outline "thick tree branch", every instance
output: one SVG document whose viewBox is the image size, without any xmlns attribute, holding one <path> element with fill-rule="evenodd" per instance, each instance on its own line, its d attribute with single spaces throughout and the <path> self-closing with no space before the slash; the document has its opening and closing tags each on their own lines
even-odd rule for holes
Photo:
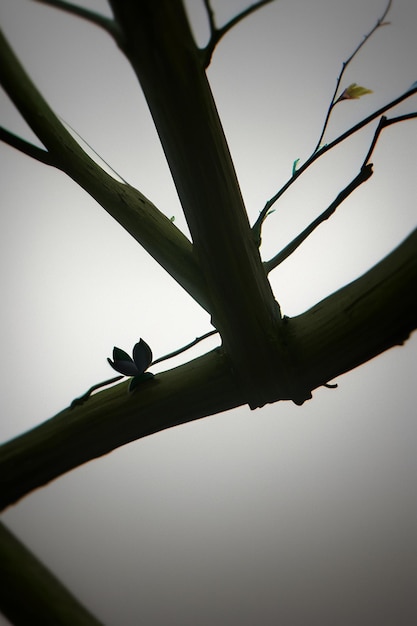
<svg viewBox="0 0 417 626">
<path fill-rule="evenodd" d="M 83 188 L 146 249 L 148 253 L 201 305 L 209 311 L 208 299 L 205 293 L 204 282 L 189 241 L 169 219 L 162 213 L 142 194 L 134 188 L 118 181 L 108 174 L 84 152 L 49 106 L 28 76 L 0 31 L 0 79 L 3 87 L 23 117 L 46 148 L 54 165 L 63 171 Z"/>
<path fill-rule="evenodd" d="M 247 8 L 229 21 L 222 27 L 220 28 L 215 27 L 214 13 L 209 0 L 204 0 L 204 3 L 209 21 L 211 37 L 207 45 L 201 52 L 204 66 L 206 69 L 210 64 L 213 53 L 216 46 L 224 35 L 245 18 L 260 8 L 270 3 L 275 0 L 260 0 Z"/>
<path fill-rule="evenodd" d="M 64 473 L 90 460 L 137 439 L 165 429 L 244 404 L 245 397 L 235 384 L 229 360 L 217 349 L 186 364 L 158 375 L 139 386 L 135 392 L 127 393 L 128 383 L 124 382 L 94 395 L 83 405 L 65 410 L 31 431 L 7 443 L 0 447 L 0 510 L 34 489 L 43 485 Z"/>
<path fill-rule="evenodd" d="M 193 240 L 194 249 L 208 288 L 213 324 L 220 332 L 225 349 L 233 361 L 234 370 L 251 407 L 261 406 L 269 398 L 276 383 L 276 372 L 280 369 L 280 380 L 294 386 L 289 356 L 278 338 L 275 346 L 270 345 L 270 336 L 277 338 L 281 324 L 280 313 L 262 265 L 258 250 L 254 242 L 231 158 L 209 85 L 187 19 L 181 0 L 144 0 L 140 3 L 128 1 L 122 3 L 112 0 L 115 15 L 124 33 L 126 44 L 125 51 L 139 79 L 156 126 L 179 196 Z M 305 390 L 296 387 L 287 392 L 301 403 L 305 398 Z M 264 371 L 260 372 L 259 363 L 264 365 Z"/>
<path fill-rule="evenodd" d="M 72 410 L 67 409 L 39 426 L 0 447 L 0 509 L 7 507 L 28 493 L 89 460 L 99 457 L 122 445 L 153 433 L 242 405 L 246 402 L 246 393 L 236 385 L 229 360 L 219 348 L 186 364 L 158 375 L 142 384 L 135 392 L 128 394 L 126 382 L 96 394 L 85 404 Z M 399 247 L 364 275 L 295 318 L 284 320 L 285 341 L 297 360 L 296 377 L 302 379 L 304 387 L 312 390 L 378 355 L 393 346 L 403 343 L 417 325 L 417 229 Z M 270 397 L 270 402 L 289 399 L 285 384 Z M 276 371 L 278 387 L 281 381 Z M 262 362 L 259 367 L 264 371 Z"/>
<path fill-rule="evenodd" d="M 122 47 L 122 41 L 121 32 L 116 22 L 115 21 L 88 9 L 63 0 L 33 0 L 41 4 L 45 4 L 84 19 L 98 26 L 103 29 L 111 35 L 119 46 Z"/>
<path fill-rule="evenodd" d="M 417 326 L 417 228 L 402 244 L 375 266 L 359 278 L 323 300 L 304 313 L 290 320 L 291 332 L 296 350 L 300 352 L 301 359 L 307 367 L 300 375 L 305 376 L 305 383 L 312 389 L 362 364 L 394 346 L 402 345 Z"/>
<path fill-rule="evenodd" d="M 47 626 L 100 626 L 101 622 L 91 615 L 57 579 L 4 525 L 0 523 L 0 560 L 1 564 L 0 585 L 0 610 L 13 624 L 20 625 L 40 624 Z"/>
<path fill-rule="evenodd" d="M 263 264 L 267 273 L 268 273 L 279 265 L 295 251 L 308 237 L 316 228 L 333 215 L 340 204 L 358 187 L 364 182 L 368 180 L 372 174 L 372 165 L 365 165 L 353 181 L 342 190 L 328 208 L 324 211 L 312 222 L 296 237 L 283 249 L 276 255 L 268 261 Z"/>
</svg>

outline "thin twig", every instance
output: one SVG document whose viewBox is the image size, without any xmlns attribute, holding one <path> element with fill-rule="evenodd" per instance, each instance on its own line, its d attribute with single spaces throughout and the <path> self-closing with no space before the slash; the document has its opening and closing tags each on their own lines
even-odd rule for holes
<svg viewBox="0 0 417 626">
<path fill-rule="evenodd" d="M 323 154 L 323 147 L 319 150 L 323 138 L 333 109 L 336 103 L 336 98 L 342 78 L 347 67 L 368 40 L 380 26 L 385 25 L 384 21 L 392 5 L 392 0 L 389 0 L 385 10 L 375 25 L 368 33 L 344 63 L 337 79 L 335 88 L 325 119 L 318 141 L 311 155 L 303 165 L 296 170 L 294 169 L 292 177 L 277 194 L 267 202 L 253 226 L 253 232 L 255 240 L 260 247 L 261 241 L 261 233 L 262 225 L 271 207 L 278 199 L 298 177 L 311 163 L 315 160 L 314 156 L 318 154 Z"/>
<path fill-rule="evenodd" d="M 319 148 L 323 139 L 332 112 L 337 100 L 336 96 L 338 92 L 341 81 L 345 71 L 350 63 L 368 40 L 375 32 L 378 28 L 384 25 L 384 21 L 392 5 L 392 0 L 389 0 L 386 9 L 375 25 L 365 36 L 346 61 L 343 62 L 342 67 L 336 82 L 336 86 L 326 115 L 322 130 L 315 148 L 314 147 L 313 153 L 315 153 Z"/>
<path fill-rule="evenodd" d="M 209 22 L 210 34 L 210 40 L 215 36 L 216 28 L 214 11 L 211 6 L 210 0 L 203 0 L 204 2 L 204 6 L 206 10 L 207 16 Z"/>
<path fill-rule="evenodd" d="M 264 263 L 265 270 L 268 273 L 279 265 L 295 251 L 317 227 L 330 217 L 335 212 L 338 207 L 354 190 L 371 177 L 372 173 L 372 165 L 368 164 L 361 168 L 359 173 L 338 195 L 325 211 L 324 211 L 282 250 L 270 260 Z"/>
<path fill-rule="evenodd" d="M 364 165 L 368 162 L 372 154 L 381 133 L 383 129 L 393 124 L 411 119 L 417 118 L 417 112 L 413 112 L 411 113 L 402 115 L 389 119 L 382 115 L 372 141 L 371 145 L 365 158 L 363 164 Z"/>
<path fill-rule="evenodd" d="M 218 333 L 218 330 L 212 330 L 201 336 L 197 338 L 185 346 L 170 353 L 153 361 L 150 365 L 154 365 L 161 362 L 172 358 L 176 356 L 189 349 L 203 340 Z"/>
<path fill-rule="evenodd" d="M 394 107 L 406 99 L 417 93 L 417 86 L 405 92 L 387 104 L 383 106 L 365 118 L 343 133 L 337 138 L 314 153 L 300 166 L 275 195 L 268 200 L 259 215 L 252 228 L 254 238 L 259 244 L 262 225 L 268 212 L 275 203 L 304 172 L 319 158 L 336 146 L 380 116 L 388 110 Z M 406 116 L 400 116 L 399 121 L 403 121 L 403 119 L 410 119 L 417 116 L 413 113 Z"/>
<path fill-rule="evenodd" d="M 122 46 L 123 37 L 116 21 L 106 17 L 86 8 L 71 3 L 64 0 L 33 0 L 36 2 L 48 5 L 91 22 L 102 28 L 112 36 L 120 47 Z"/>
<path fill-rule="evenodd" d="M 214 12 L 210 4 L 209 0 L 204 0 L 204 4 L 208 15 L 211 35 L 207 46 L 201 51 L 203 59 L 203 63 L 205 68 L 209 66 L 215 48 L 222 37 L 238 23 L 261 7 L 274 1 L 275 0 L 261 0 L 253 4 L 230 20 L 221 28 L 215 28 Z"/>
<path fill-rule="evenodd" d="M 94 391 L 102 387 L 109 385 L 118 381 L 125 377 L 124 375 L 120 375 L 101 382 L 94 385 L 89 388 L 87 392 L 81 396 L 74 399 L 71 403 L 69 408 L 72 409 L 79 405 L 83 404 L 91 395 Z"/>
<path fill-rule="evenodd" d="M 0 140 L 18 150 L 22 153 L 27 155 L 46 165 L 56 166 L 56 163 L 47 150 L 38 147 L 8 130 L 3 127 L 0 127 Z"/>
<path fill-rule="evenodd" d="M 69 408 L 72 409 L 82 404 L 89 399 L 89 398 L 94 391 L 102 387 L 107 386 L 124 378 L 124 375 L 120 375 L 96 384 L 92 386 L 81 396 L 74 399 L 71 403 Z M 188 344 L 151 362 L 149 367 L 156 364 L 174 357 L 184 352 L 205 339 L 219 332 L 216 330 L 212 330 L 197 338 Z"/>
<path fill-rule="evenodd" d="M 271 259 L 263 264 L 267 273 L 275 268 L 293 253 L 303 242 L 321 223 L 329 218 L 334 213 L 336 209 L 357 187 L 368 179 L 372 174 L 372 164 L 368 163 L 371 157 L 382 130 L 387 127 L 393 124 L 411 119 L 417 118 L 417 111 L 412 113 L 401 115 L 394 118 L 388 119 L 384 116 L 381 117 L 375 132 L 369 149 L 364 159 L 360 173 L 337 197 L 332 204 L 301 233 L 281 251 Z"/>
</svg>

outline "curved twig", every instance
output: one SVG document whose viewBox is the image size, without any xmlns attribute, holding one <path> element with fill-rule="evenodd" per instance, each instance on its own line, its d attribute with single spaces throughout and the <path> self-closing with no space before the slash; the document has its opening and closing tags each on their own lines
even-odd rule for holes
<svg viewBox="0 0 417 626">
<path fill-rule="evenodd" d="M 184 352 L 200 342 L 205 339 L 216 334 L 218 334 L 218 330 L 212 330 L 197 338 L 188 344 L 181 348 L 176 350 L 153 361 L 150 365 L 154 365 L 161 362 L 172 358 Z"/>
<path fill-rule="evenodd" d="M 331 100 L 319 138 L 313 152 L 314 153 L 319 149 L 325 133 L 332 112 L 337 100 L 336 96 L 344 73 L 350 63 L 368 40 L 376 31 L 380 27 L 386 24 L 384 21 L 392 5 L 392 0 L 389 1 L 385 10 L 373 28 L 365 35 L 363 39 L 348 58 L 343 62 L 342 67 L 336 82 L 336 86 Z"/>
<path fill-rule="evenodd" d="M 203 64 L 206 69 L 209 65 L 215 48 L 222 37 L 238 23 L 261 7 L 274 1 L 275 0 L 260 0 L 253 4 L 230 20 L 221 28 L 217 28 L 215 24 L 214 13 L 209 0 L 204 0 L 204 3 L 208 17 L 211 35 L 208 43 L 205 48 L 201 50 L 203 60 Z"/>
<path fill-rule="evenodd" d="M 395 123 L 412 119 L 417 118 L 417 112 L 413 112 L 411 113 L 402 115 L 392 118 L 387 118 L 386 116 L 382 116 L 380 120 L 372 141 L 371 145 L 365 158 L 363 164 L 364 165 L 368 162 L 372 154 L 381 133 L 383 129 Z"/>
<path fill-rule="evenodd" d="M 123 374 L 96 384 L 92 386 L 81 396 L 74 399 L 71 403 L 69 408 L 72 409 L 85 403 L 94 391 L 102 387 L 107 386 L 124 378 Z M 197 338 L 183 347 L 156 359 L 149 365 L 151 366 L 172 358 L 184 352 L 205 339 L 219 332 L 216 330 L 212 330 Z"/>
<path fill-rule="evenodd" d="M 368 164 L 363 166 L 358 174 L 338 195 L 325 211 L 324 211 L 282 250 L 270 260 L 264 263 L 265 270 L 268 273 L 279 265 L 295 251 L 317 227 L 330 217 L 335 212 L 338 207 L 354 190 L 371 177 L 372 173 L 372 165 Z"/>
<path fill-rule="evenodd" d="M 372 174 L 372 164 L 368 164 L 382 130 L 392 124 L 410 119 L 417 118 L 417 112 L 406 114 L 389 119 L 384 116 L 381 117 L 369 149 L 364 159 L 359 175 L 341 192 L 330 206 L 301 233 L 281 251 L 271 259 L 263 264 L 268 273 L 275 268 L 293 253 L 303 242 L 321 223 L 329 218 L 334 213 L 336 209 L 357 187 L 368 179 Z"/>
<path fill-rule="evenodd" d="M 379 117 L 385 112 L 413 95 L 417 93 L 417 85 L 402 94 L 387 104 L 381 107 L 343 133 L 333 141 L 327 144 L 311 155 L 292 175 L 276 194 L 269 199 L 260 213 L 252 228 L 253 235 L 256 242 L 260 244 L 262 224 L 271 208 L 275 203 L 301 175 L 309 167 L 319 158 L 327 152 L 352 135 L 360 130 L 371 122 Z M 417 116 L 413 113 L 406 116 L 399 116 L 397 121 L 403 121 L 403 119 L 410 119 Z"/>
<path fill-rule="evenodd" d="M 122 48 L 123 37 L 120 29 L 116 21 L 99 14 L 89 9 L 71 3 L 64 0 L 33 0 L 36 2 L 50 6 L 84 19 L 100 27 L 110 34 L 115 40 L 118 45 Z"/>
</svg>

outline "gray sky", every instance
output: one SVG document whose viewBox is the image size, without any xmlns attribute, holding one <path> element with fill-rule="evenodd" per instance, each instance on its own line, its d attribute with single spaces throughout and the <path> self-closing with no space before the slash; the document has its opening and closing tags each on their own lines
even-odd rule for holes
<svg viewBox="0 0 417 626">
<path fill-rule="evenodd" d="M 301 407 L 282 402 L 254 412 L 242 408 L 163 432 L 125 447 L 76 470 L 32 494 L 4 514 L 4 520 L 103 622 L 110 626 L 156 625 L 189 626 L 233 625 L 338 626 L 410 626 L 417 622 L 416 589 L 417 562 L 415 529 L 417 522 L 415 430 L 416 335 L 404 347 L 396 348 L 337 380 L 338 390 L 317 389 L 312 400 Z M 49 418 L 93 384 L 112 375 L 106 360 L 115 344 L 129 351 L 141 336 L 151 345 L 156 359 L 211 329 L 208 317 L 87 194 L 62 175 L 1 144 L 2 211 L 0 233 L 2 307 L 1 342 L 4 356 L 1 383 L 1 439 L 9 439 Z M 276 0 L 231 31 L 216 50 L 209 75 L 252 223 L 265 203 L 289 177 L 294 159 L 306 159 L 315 145 L 341 65 L 384 10 L 385 0 Z M 113 168 L 141 190 L 187 233 L 173 184 L 136 78 L 117 48 L 101 30 L 50 8 L 24 0 L 3 0 L 0 11 L 3 28 L 24 64 L 56 112 L 82 135 Z M 386 129 L 373 156 L 375 173 L 301 249 L 269 276 L 284 314 L 296 315 L 365 271 L 398 244 L 415 226 L 417 123 L 412 121 Z M 417 5 L 413 0 L 394 0 L 388 26 L 381 28 L 347 70 L 343 85 L 357 82 L 375 93 L 336 107 L 325 141 L 333 138 L 371 112 L 406 90 L 415 80 Z M 317 215 L 356 174 L 372 137 L 371 127 L 318 162 L 285 197 L 263 228 L 262 258 L 270 258 Z M 33 136 L 1 92 L 2 124 L 32 140 Z M 187 1 L 198 39 L 204 44 L 208 29 L 200 0 Z M 228 0 L 213 4 L 220 25 L 249 3 Z M 172 367 L 217 345 L 215 338 L 172 362 Z M 416 97 L 399 106 L 395 113 L 417 110 Z M 83 5 L 107 11 L 104 0 L 84 0 Z"/>
</svg>

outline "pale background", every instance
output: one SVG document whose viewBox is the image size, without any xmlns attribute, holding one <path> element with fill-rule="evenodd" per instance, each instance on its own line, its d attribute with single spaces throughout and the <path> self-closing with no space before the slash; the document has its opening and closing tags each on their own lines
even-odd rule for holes
<svg viewBox="0 0 417 626">
<path fill-rule="evenodd" d="M 121 448 L 64 476 L 10 508 L 2 518 L 103 622 L 109 626 L 170 625 L 412 626 L 417 623 L 416 486 L 416 338 L 337 380 L 338 390 L 320 389 L 304 407 L 282 402 L 254 412 L 242 408 L 163 432 Z M 151 345 L 155 358 L 182 346 L 211 328 L 207 316 L 101 207 L 61 173 L 1 145 L 1 284 L 2 302 L 1 439 L 7 440 L 49 418 L 96 382 L 113 375 L 106 361 L 114 344 L 129 351 L 141 336 Z M 385 9 L 384 0 L 280 0 L 260 10 L 230 32 L 216 50 L 209 74 L 252 223 L 265 203 L 290 176 L 293 160 L 308 157 L 316 142 L 341 64 Z M 1 0 L 1 25 L 29 72 L 57 113 L 75 128 L 115 170 L 144 193 L 185 231 L 186 227 L 150 116 L 133 72 L 110 38 L 96 27 L 48 7 L 24 0 Z M 374 154 L 375 174 L 289 260 L 269 276 L 284 314 L 296 315 L 363 272 L 402 241 L 415 226 L 417 123 L 412 121 L 385 130 Z M 394 0 L 389 26 L 380 29 L 347 71 L 343 86 L 356 82 L 375 91 L 362 100 L 338 104 L 327 135 L 328 141 L 378 107 L 405 91 L 416 79 L 417 4 L 412 0 Z M 264 225 L 262 255 L 267 260 L 331 202 L 343 186 L 355 176 L 368 147 L 375 125 L 321 159 L 288 194 Z M 1 124 L 32 140 L 33 136 L 2 92 Z M 205 43 L 208 31 L 201 1 L 189 0 L 188 5 L 199 42 Z M 213 3 L 220 26 L 250 3 L 228 0 Z M 215 339 L 171 362 L 173 366 L 216 345 Z M 395 114 L 417 110 L 416 97 L 399 106 Z M 104 0 L 84 0 L 82 5 L 108 12 Z"/>
</svg>

